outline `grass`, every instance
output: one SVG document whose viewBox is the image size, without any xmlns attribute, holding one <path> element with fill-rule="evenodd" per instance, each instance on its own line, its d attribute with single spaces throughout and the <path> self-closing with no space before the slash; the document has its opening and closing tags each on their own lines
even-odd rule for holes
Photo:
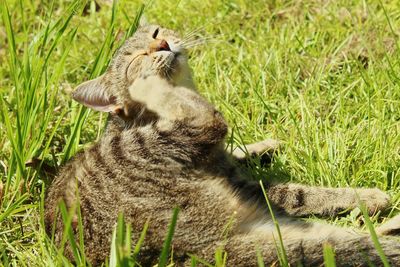
<svg viewBox="0 0 400 267">
<path fill-rule="evenodd" d="M 250 170 L 258 177 L 293 181 L 311 185 L 355 187 L 377 187 L 388 192 L 394 201 L 386 217 L 394 216 L 400 209 L 400 117 L 399 59 L 400 55 L 397 29 L 400 25 L 400 13 L 397 1 L 326 1 L 320 0 L 232 1 L 155 1 L 148 5 L 145 12 L 149 20 L 176 30 L 184 34 L 199 28 L 198 36 L 212 39 L 205 45 L 194 49 L 189 56 L 199 90 L 222 111 L 232 127 L 230 140 L 236 143 L 251 142 L 271 137 L 284 141 L 283 146 L 270 168 L 261 170 L 256 167 Z M 18 0 L 1 1 L 0 48 L 0 240 L 0 266 L 48 266 L 69 264 L 46 237 L 43 226 L 43 205 L 44 191 L 49 182 L 41 161 L 32 162 L 31 167 L 24 165 L 28 160 L 39 159 L 56 168 L 77 152 L 99 138 L 106 118 L 100 114 L 86 110 L 71 100 L 68 94 L 76 85 L 103 72 L 118 45 L 135 30 L 137 15 L 141 8 L 140 1 L 121 1 L 112 7 L 103 2 L 98 6 L 93 2 Z M 360 217 L 353 214 L 331 221 L 332 224 L 359 226 Z M 126 242 L 122 225 L 116 236 L 124 261 Z M 333 252 L 326 247 L 325 254 L 329 266 L 334 266 Z M 368 224 L 368 228 L 380 222 L 375 215 Z M 193 265 L 202 259 L 193 258 Z M 223 255 L 216 262 L 224 262 Z"/>
</svg>

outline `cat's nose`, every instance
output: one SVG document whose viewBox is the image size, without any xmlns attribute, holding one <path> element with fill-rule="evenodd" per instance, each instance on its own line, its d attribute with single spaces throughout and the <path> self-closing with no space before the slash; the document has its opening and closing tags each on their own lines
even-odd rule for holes
<svg viewBox="0 0 400 267">
<path fill-rule="evenodd" d="M 151 42 L 149 48 L 150 48 L 150 52 L 165 51 L 171 51 L 171 50 L 169 46 L 167 41 L 163 39 L 155 39 L 155 40 Z"/>
</svg>

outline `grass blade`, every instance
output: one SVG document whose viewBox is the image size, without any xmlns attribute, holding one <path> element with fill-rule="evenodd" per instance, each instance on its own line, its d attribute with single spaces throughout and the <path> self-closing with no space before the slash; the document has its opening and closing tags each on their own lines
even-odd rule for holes
<svg viewBox="0 0 400 267">
<path fill-rule="evenodd" d="M 257 248 L 257 252 L 256 250 L 257 256 L 257 261 L 258 267 L 265 267 L 264 261 L 262 255 L 260 248 Z"/>
<path fill-rule="evenodd" d="M 144 241 L 148 228 L 149 224 L 149 220 L 147 220 L 144 226 L 138 241 L 137 242 L 134 248 L 134 250 L 132 255 L 133 265 L 131 266 L 135 266 L 136 264 L 137 255 L 139 254 L 140 250 L 141 247 Z"/>
<path fill-rule="evenodd" d="M 283 242 L 283 241 L 279 225 L 276 219 L 269 201 L 262 181 L 260 179 L 260 182 L 259 182 L 265 198 L 270 213 L 277 232 L 278 234 L 279 242 L 278 251 L 279 259 L 281 266 L 289 266 L 287 256 Z"/>
<path fill-rule="evenodd" d="M 335 258 L 335 254 L 333 249 L 331 245 L 327 244 L 324 244 L 323 249 L 323 251 L 324 263 L 326 267 L 336 267 Z"/>
<path fill-rule="evenodd" d="M 381 245 L 372 222 L 368 214 L 367 209 L 364 203 L 362 203 L 359 199 L 359 206 L 363 214 L 364 219 L 366 225 L 368 229 L 375 248 L 382 262 L 385 267 L 390 267 L 390 265 L 385 255 Z"/>
<path fill-rule="evenodd" d="M 167 264 L 168 259 L 172 240 L 174 233 L 178 217 L 179 209 L 177 206 L 175 209 L 174 207 L 172 218 L 168 229 L 168 233 L 165 239 L 161 253 L 160 257 L 159 258 L 158 267 L 165 267 Z"/>
</svg>

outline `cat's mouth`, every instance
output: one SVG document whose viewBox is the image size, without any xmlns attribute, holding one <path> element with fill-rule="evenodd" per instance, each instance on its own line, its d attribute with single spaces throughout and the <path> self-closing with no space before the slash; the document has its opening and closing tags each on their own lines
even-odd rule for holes
<svg viewBox="0 0 400 267">
<path fill-rule="evenodd" d="M 186 54 L 184 49 L 178 43 L 169 40 L 159 39 L 155 39 L 149 46 L 148 55 L 152 56 L 152 67 L 153 71 L 164 78 L 173 82 L 180 79 L 182 75 L 181 74 L 185 72 L 185 67 L 187 64 Z"/>
</svg>

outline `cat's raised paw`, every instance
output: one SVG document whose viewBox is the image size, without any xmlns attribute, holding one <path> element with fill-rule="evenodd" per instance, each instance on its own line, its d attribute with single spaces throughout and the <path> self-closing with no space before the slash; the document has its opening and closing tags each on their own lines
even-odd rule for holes
<svg viewBox="0 0 400 267">
<path fill-rule="evenodd" d="M 247 159 L 251 157 L 258 156 L 266 158 L 262 160 L 270 161 L 272 156 L 278 149 L 280 145 L 280 141 L 273 139 L 267 139 L 256 143 L 248 144 L 244 146 L 240 147 L 236 147 L 232 152 L 232 154 L 237 160 L 242 161 Z"/>
</svg>

